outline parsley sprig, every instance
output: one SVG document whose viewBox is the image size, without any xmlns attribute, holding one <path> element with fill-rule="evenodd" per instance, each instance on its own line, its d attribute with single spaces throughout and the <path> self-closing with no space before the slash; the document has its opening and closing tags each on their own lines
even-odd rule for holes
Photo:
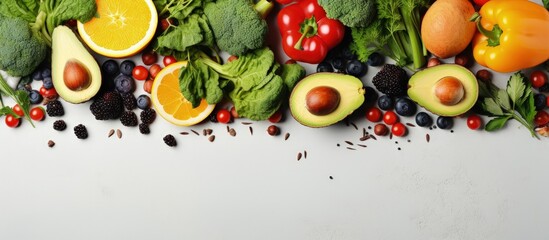
<svg viewBox="0 0 549 240">
<path fill-rule="evenodd" d="M 480 95 L 479 103 L 481 108 L 484 112 L 483 114 L 493 117 L 485 126 L 485 131 L 495 131 L 503 128 L 510 119 L 514 119 L 526 127 L 530 132 L 533 137 L 539 138 L 535 131 L 534 119 L 536 114 L 536 111 L 534 103 L 534 95 L 531 86 L 522 73 L 518 72 L 511 76 L 507 83 L 506 89 L 500 89 L 492 83 L 488 83 L 479 81 Z"/>
<path fill-rule="evenodd" d="M 0 75 L 0 93 L 1 93 L 10 97 L 20 106 L 24 113 L 25 119 L 27 119 L 31 124 L 34 128 L 34 125 L 30 117 L 30 101 L 28 93 L 22 90 L 13 90 Z M 8 106 L 3 106 L 3 102 L 0 108 L 0 116 L 10 114 L 16 117 L 20 117 Z"/>
</svg>

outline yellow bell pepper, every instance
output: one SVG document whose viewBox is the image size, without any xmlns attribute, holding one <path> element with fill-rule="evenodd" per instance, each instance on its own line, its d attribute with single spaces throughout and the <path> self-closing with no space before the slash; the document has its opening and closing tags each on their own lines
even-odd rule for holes
<svg viewBox="0 0 549 240">
<path fill-rule="evenodd" d="M 527 0 L 490 0 L 470 19 L 477 22 L 478 32 L 473 39 L 473 54 L 476 61 L 481 65 L 499 72 L 512 72 L 536 66 L 544 62 L 549 59 L 549 12 L 542 6 Z"/>
</svg>

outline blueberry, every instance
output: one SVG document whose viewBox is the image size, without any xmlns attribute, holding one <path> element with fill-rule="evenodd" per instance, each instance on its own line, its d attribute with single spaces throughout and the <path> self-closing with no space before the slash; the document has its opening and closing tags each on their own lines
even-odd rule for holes
<svg viewBox="0 0 549 240">
<path fill-rule="evenodd" d="M 37 68 L 32 74 L 32 79 L 34 80 L 41 81 L 43 79 L 42 74 L 41 68 Z"/>
<path fill-rule="evenodd" d="M 37 90 L 33 90 L 29 93 L 29 97 L 31 104 L 38 104 L 42 102 L 43 98 L 41 94 Z"/>
<path fill-rule="evenodd" d="M 144 110 L 150 108 L 151 101 L 150 97 L 144 94 L 141 94 L 137 99 L 137 107 L 140 109 Z"/>
<path fill-rule="evenodd" d="M 329 62 L 322 62 L 318 64 L 317 68 L 317 72 L 333 72 L 334 70 L 332 66 Z"/>
<path fill-rule="evenodd" d="M 452 128 L 453 124 L 453 118 L 451 117 L 439 116 L 437 119 L 436 124 L 438 128 L 443 129 L 448 129 Z"/>
<path fill-rule="evenodd" d="M 352 60 L 347 64 L 346 69 L 347 74 L 349 74 L 359 78 L 366 74 L 367 70 L 367 66 L 365 65 L 361 62 L 357 60 Z"/>
<path fill-rule="evenodd" d="M 335 58 L 331 61 L 332 63 L 333 68 L 339 71 L 344 71 L 346 66 L 346 61 L 343 59 L 338 57 L 336 58 Z"/>
<path fill-rule="evenodd" d="M 382 54 L 375 52 L 368 57 L 367 64 L 371 66 L 379 66 L 383 65 L 385 61 L 385 57 Z"/>
<path fill-rule="evenodd" d="M 547 104 L 547 98 L 544 94 L 540 93 L 534 95 L 534 104 L 537 111 L 539 111 L 545 108 Z"/>
<path fill-rule="evenodd" d="M 54 87 L 53 84 L 52 78 L 50 77 L 44 77 L 43 80 L 43 85 L 45 89 L 50 89 Z"/>
<path fill-rule="evenodd" d="M 120 68 L 117 62 L 116 61 L 111 59 L 104 62 L 101 67 L 102 72 L 105 77 L 109 78 L 113 78 L 117 76 L 120 72 Z"/>
<path fill-rule="evenodd" d="M 394 105 L 394 99 L 387 95 L 382 95 L 382 96 L 378 98 L 378 107 L 383 110 L 389 110 L 393 109 Z"/>
<path fill-rule="evenodd" d="M 354 60 L 358 57 L 352 52 L 352 50 L 347 47 L 343 48 L 341 53 L 343 58 L 347 60 Z"/>
<path fill-rule="evenodd" d="M 134 62 L 131 60 L 124 60 L 120 65 L 120 73 L 121 73 L 127 76 L 132 76 L 132 72 L 135 66 L 136 66 Z"/>
<path fill-rule="evenodd" d="M 402 116 L 412 116 L 416 113 L 417 109 L 417 107 L 415 103 L 409 99 L 407 98 L 398 98 L 395 105 L 395 110 L 397 113 L 398 114 Z"/>
<path fill-rule="evenodd" d="M 368 86 L 369 87 L 365 87 L 365 103 L 370 105 L 374 105 L 376 101 L 377 101 L 379 96 L 378 95 L 377 91 L 373 88 Z"/>
<path fill-rule="evenodd" d="M 425 112 L 419 112 L 415 117 L 416 124 L 421 127 L 429 127 L 432 125 L 433 121 L 431 116 Z"/>
<path fill-rule="evenodd" d="M 52 78 L 51 77 L 51 69 L 47 67 L 46 67 L 42 69 L 41 74 L 42 79 L 48 77 Z"/>
<path fill-rule="evenodd" d="M 120 75 L 116 77 L 114 81 L 116 90 L 121 93 L 130 93 L 134 91 L 135 89 L 135 83 L 134 79 L 126 75 L 122 74 L 120 74 Z"/>
</svg>

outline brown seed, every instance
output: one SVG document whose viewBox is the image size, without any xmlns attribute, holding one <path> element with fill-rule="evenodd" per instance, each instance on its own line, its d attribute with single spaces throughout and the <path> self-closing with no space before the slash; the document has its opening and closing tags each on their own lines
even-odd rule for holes
<svg viewBox="0 0 549 240">
<path fill-rule="evenodd" d="M 249 130 L 251 135 L 253 135 L 253 129 L 250 125 Z"/>
<path fill-rule="evenodd" d="M 489 70 L 485 69 L 480 69 L 482 70 L 478 70 L 476 74 L 477 79 L 487 83 L 491 81 L 492 79 L 492 74 Z"/>
<path fill-rule="evenodd" d="M 389 131 L 388 127 L 384 124 L 379 123 L 374 126 L 374 134 L 375 134 L 379 136 L 386 136 L 389 132 Z"/>
<path fill-rule="evenodd" d="M 51 140 L 49 140 L 47 144 L 48 144 L 48 147 L 52 148 L 55 144 L 55 142 Z"/>
<path fill-rule="evenodd" d="M 430 135 L 428 134 L 426 134 L 426 141 L 429 142 L 430 142 Z"/>
<path fill-rule="evenodd" d="M 347 147 L 348 150 L 356 150 L 356 149 L 351 147 Z"/>
<path fill-rule="evenodd" d="M 304 150 L 304 157 L 306 160 L 307 156 L 307 152 L 308 151 Z"/>
<path fill-rule="evenodd" d="M 199 136 L 200 134 L 196 131 L 192 129 L 191 128 L 191 133 L 192 131 L 195 135 Z"/>
<path fill-rule="evenodd" d="M 357 131 L 358 129 L 358 128 L 356 124 L 352 122 L 350 123 Z"/>
<path fill-rule="evenodd" d="M 227 132 L 230 132 L 230 128 L 231 129 L 228 125 L 226 126 Z"/>
<path fill-rule="evenodd" d="M 204 129 L 203 132 L 204 136 L 207 136 L 212 134 L 213 132 L 213 130 L 211 129 Z"/>
<path fill-rule="evenodd" d="M 208 140 L 211 142 L 214 142 L 215 138 L 215 135 L 210 135 L 212 136 L 209 136 Z"/>
<path fill-rule="evenodd" d="M 267 133 L 272 136 L 276 136 L 280 134 L 280 129 L 275 125 L 270 125 L 267 129 Z"/>
<path fill-rule="evenodd" d="M 414 124 L 410 123 L 406 123 L 407 126 L 412 127 L 416 127 Z"/>
<path fill-rule="evenodd" d="M 370 135 L 370 136 L 373 140 L 377 140 L 377 139 L 374 135 Z"/>
<path fill-rule="evenodd" d="M 435 57 L 431 58 L 430 58 L 427 63 L 427 67 L 432 67 L 442 64 L 441 60 Z"/>
<path fill-rule="evenodd" d="M 184 131 L 179 133 L 182 135 L 188 135 L 189 133 Z"/>
<path fill-rule="evenodd" d="M 365 141 L 371 138 L 373 136 L 369 135 L 366 135 L 362 137 L 358 140 L 362 141 Z"/>
<path fill-rule="evenodd" d="M 345 143 L 347 143 L 349 145 L 355 145 L 353 143 L 349 141 L 345 141 Z"/>
<path fill-rule="evenodd" d="M 235 135 L 236 137 L 236 133 L 235 129 L 231 128 L 229 131 L 229 134 L 234 137 Z"/>
<path fill-rule="evenodd" d="M 289 136 L 290 138 L 290 133 L 286 133 L 284 139 L 287 140 L 288 140 Z"/>
<path fill-rule="evenodd" d="M 122 133 L 120 129 L 117 129 L 116 132 L 117 136 L 119 139 L 122 138 Z"/>
<path fill-rule="evenodd" d="M 297 159 L 298 161 L 301 160 L 302 156 L 302 154 L 300 151 L 297 155 Z"/>
<path fill-rule="evenodd" d="M 242 122 L 243 125 L 250 125 L 254 123 L 251 122 Z"/>
<path fill-rule="evenodd" d="M 368 147 L 366 145 L 362 144 L 358 144 L 356 145 L 364 148 Z"/>
<path fill-rule="evenodd" d="M 115 132 L 115 130 L 113 129 L 111 129 L 108 134 L 109 139 Z"/>
</svg>

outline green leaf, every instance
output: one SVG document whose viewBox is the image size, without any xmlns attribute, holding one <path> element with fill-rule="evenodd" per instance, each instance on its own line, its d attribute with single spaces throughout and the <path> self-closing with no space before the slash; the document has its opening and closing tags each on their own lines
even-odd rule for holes
<svg viewBox="0 0 549 240">
<path fill-rule="evenodd" d="M 524 95 L 526 88 L 523 78 L 522 74 L 518 73 L 514 73 L 510 78 L 507 85 L 506 91 L 514 105 L 519 104 L 520 104 L 521 97 Z"/>
<path fill-rule="evenodd" d="M 2 116 L 6 115 L 11 114 L 11 115 L 16 117 L 19 118 L 19 116 L 14 112 L 12 108 L 8 106 L 5 106 L 0 108 L 0 116 Z"/>
<path fill-rule="evenodd" d="M 493 115 L 494 116 L 500 116 L 504 114 L 502 109 L 501 108 L 495 100 L 491 98 L 485 98 L 481 105 L 482 109 L 487 112 Z"/>
<path fill-rule="evenodd" d="M 498 103 L 499 101 L 499 105 L 505 110 L 512 110 L 511 103 L 508 95 L 506 91 L 501 89 L 499 89 L 496 94 L 497 100 Z"/>
<path fill-rule="evenodd" d="M 544 7 L 549 10 L 549 0 L 542 0 Z"/>
<path fill-rule="evenodd" d="M 495 118 L 491 119 L 487 124 L 486 123 L 485 130 L 490 132 L 498 130 L 504 127 L 506 123 L 511 117 L 512 116 L 503 116 Z"/>
</svg>

